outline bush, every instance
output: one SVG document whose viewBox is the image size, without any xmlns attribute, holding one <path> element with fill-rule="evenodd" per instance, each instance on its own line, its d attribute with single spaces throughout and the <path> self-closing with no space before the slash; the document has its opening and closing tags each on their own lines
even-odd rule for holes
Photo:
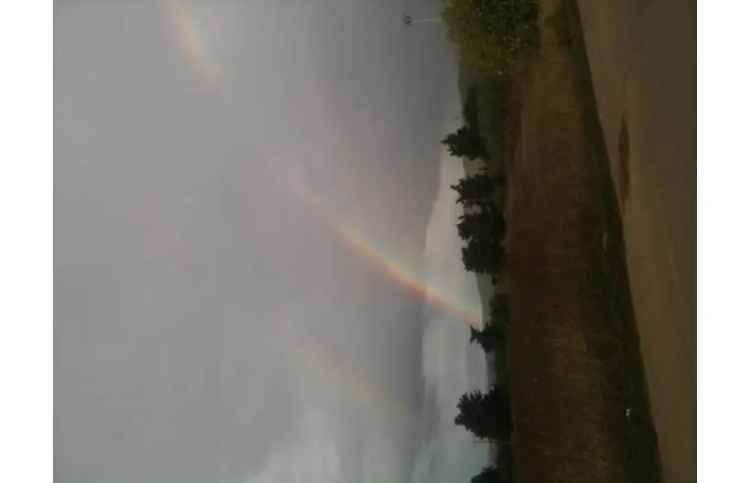
<svg viewBox="0 0 750 483">
<path fill-rule="evenodd" d="M 494 75 L 507 73 L 512 64 L 529 54 L 538 44 L 538 29 L 537 25 L 538 7 L 536 0 L 448 0 L 443 15 L 450 37 L 458 44 L 461 57 L 481 72 Z"/>
</svg>

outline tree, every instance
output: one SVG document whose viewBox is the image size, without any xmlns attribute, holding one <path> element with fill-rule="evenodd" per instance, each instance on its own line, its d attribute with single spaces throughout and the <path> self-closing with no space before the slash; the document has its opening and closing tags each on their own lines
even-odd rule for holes
<svg viewBox="0 0 750 483">
<path fill-rule="evenodd" d="M 482 472 L 472 478 L 470 483 L 511 483 L 512 479 L 512 476 L 509 470 L 505 467 L 500 468 L 496 467 L 485 467 Z"/>
<path fill-rule="evenodd" d="M 498 273 L 504 264 L 505 259 L 504 250 L 501 244 L 475 240 L 476 239 L 470 239 L 466 247 L 462 247 L 462 258 L 465 268 L 470 271 L 489 274 Z"/>
<path fill-rule="evenodd" d="M 486 174 L 480 174 L 460 179 L 458 185 L 452 185 L 451 188 L 458 193 L 457 203 L 468 205 L 474 204 L 481 205 L 486 205 L 491 204 L 491 198 L 497 188 L 504 185 L 504 179 L 497 177 L 492 177 Z"/>
<path fill-rule="evenodd" d="M 448 135 L 442 140 L 442 144 L 447 146 L 449 152 L 453 156 L 466 158 L 470 160 L 474 160 L 478 158 L 488 160 L 489 156 L 483 141 L 478 131 L 468 126 L 463 126 L 454 133 Z"/>
<path fill-rule="evenodd" d="M 471 129 L 479 132 L 479 93 L 477 85 L 471 85 L 467 90 L 462 112 L 465 123 Z"/>
<path fill-rule="evenodd" d="M 507 74 L 512 64 L 533 50 L 538 44 L 538 28 L 537 24 L 538 10 L 537 0 L 447 0 L 443 15 L 450 36 L 458 44 L 461 57 L 481 72 L 490 75 Z"/>
<path fill-rule="evenodd" d="M 499 324 L 495 324 L 494 322 L 490 321 L 480 330 L 470 326 L 470 342 L 475 342 L 479 344 L 485 352 L 492 352 L 496 350 L 501 342 L 501 332 Z"/>
<path fill-rule="evenodd" d="M 466 240 L 474 239 L 480 241 L 497 242 L 502 243 L 505 237 L 505 220 L 493 204 L 488 206 L 482 206 L 480 210 L 465 214 L 459 217 L 459 222 L 457 226 L 459 235 L 461 239 Z"/>
<path fill-rule="evenodd" d="M 463 426 L 477 437 L 482 439 L 489 438 L 508 441 L 510 439 L 511 427 L 511 421 L 510 400 L 507 392 L 495 387 L 486 394 L 482 394 L 479 390 L 462 395 L 458 404 L 459 413 L 454 420 L 455 424 Z"/>
<path fill-rule="evenodd" d="M 490 301 L 491 320 L 495 323 L 503 325 L 508 325 L 510 316 L 509 311 L 509 302 L 507 294 L 495 294 Z"/>
</svg>

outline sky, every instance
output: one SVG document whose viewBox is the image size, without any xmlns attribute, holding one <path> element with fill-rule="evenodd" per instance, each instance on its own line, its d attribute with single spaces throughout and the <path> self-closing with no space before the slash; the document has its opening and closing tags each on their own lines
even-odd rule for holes
<svg viewBox="0 0 750 483">
<path fill-rule="evenodd" d="M 451 423 L 459 394 L 486 384 L 482 354 L 468 343 L 467 323 L 475 320 L 480 306 L 474 278 L 463 271 L 455 229 L 456 205 L 448 186 L 461 176 L 461 163 L 442 152 L 439 139 L 460 122 L 454 59 L 441 25 L 425 24 L 406 29 L 401 14 L 433 16 L 440 11 L 439 1 L 293 0 L 237 0 L 87 1 L 55 1 L 54 61 L 55 255 L 54 450 L 56 482 L 115 482 L 449 482 L 479 472 L 487 450 Z"/>
</svg>

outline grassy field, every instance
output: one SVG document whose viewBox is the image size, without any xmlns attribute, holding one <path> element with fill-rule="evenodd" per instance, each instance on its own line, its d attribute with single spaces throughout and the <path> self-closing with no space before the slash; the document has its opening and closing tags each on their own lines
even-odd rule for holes
<svg viewBox="0 0 750 483">
<path fill-rule="evenodd" d="M 511 289 L 508 365 L 511 382 L 514 424 L 513 450 L 516 481 L 657 482 L 661 480 L 655 433 L 651 421 L 625 267 L 621 225 L 589 76 L 576 5 L 573 0 L 542 0 L 541 48 L 523 75 L 518 140 L 509 175 L 508 212 L 508 253 Z"/>
</svg>

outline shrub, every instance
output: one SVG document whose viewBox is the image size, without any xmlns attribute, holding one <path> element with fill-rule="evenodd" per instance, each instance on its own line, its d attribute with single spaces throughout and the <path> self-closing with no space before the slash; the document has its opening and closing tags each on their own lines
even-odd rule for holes
<svg viewBox="0 0 750 483">
<path fill-rule="evenodd" d="M 536 0 L 448 0 L 443 15 L 450 36 L 458 45 L 461 57 L 481 72 L 494 75 L 507 73 L 512 64 L 531 52 L 538 44 L 538 29 L 537 25 L 538 7 Z"/>
</svg>

